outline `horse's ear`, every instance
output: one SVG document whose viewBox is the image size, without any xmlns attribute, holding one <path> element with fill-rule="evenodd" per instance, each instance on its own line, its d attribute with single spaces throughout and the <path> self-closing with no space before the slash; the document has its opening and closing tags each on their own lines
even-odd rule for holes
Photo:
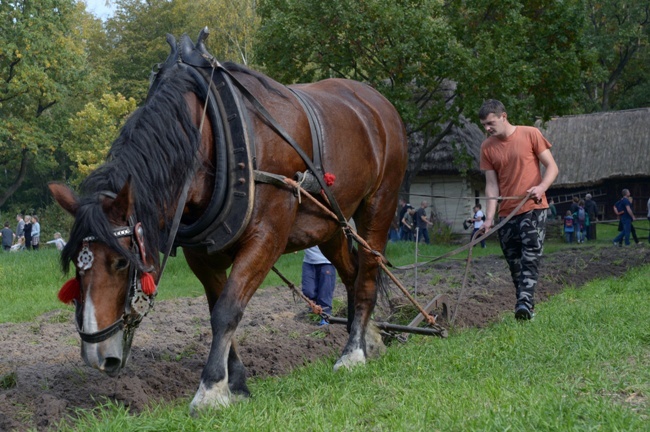
<svg viewBox="0 0 650 432">
<path fill-rule="evenodd" d="M 131 214 L 133 213 L 133 206 L 134 202 L 130 176 L 122 188 L 118 193 L 114 200 L 105 200 L 103 205 L 109 219 L 113 221 L 121 221 L 126 222 Z"/>
<path fill-rule="evenodd" d="M 66 185 L 62 183 L 52 182 L 47 185 L 50 191 L 54 198 L 61 207 L 66 211 L 74 217 L 79 207 L 79 200 L 71 189 Z"/>
</svg>

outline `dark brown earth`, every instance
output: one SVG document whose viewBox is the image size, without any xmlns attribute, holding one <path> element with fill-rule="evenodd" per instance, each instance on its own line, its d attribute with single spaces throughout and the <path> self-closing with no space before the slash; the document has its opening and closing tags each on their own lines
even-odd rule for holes
<svg viewBox="0 0 650 432">
<path fill-rule="evenodd" d="M 131 361 L 118 378 L 110 378 L 86 366 L 79 356 L 80 343 L 69 310 L 46 313 L 31 323 L 0 324 L 0 430 L 52 429 L 58 421 L 74 414 L 74 409 L 95 407 L 107 399 L 123 404 L 136 413 L 152 401 L 184 398 L 189 402 L 198 386 L 201 371 L 207 357 L 211 336 L 206 302 L 202 297 L 160 301 L 143 322 L 135 337 Z M 259 291 L 250 302 L 237 333 L 241 356 L 251 378 L 279 375 L 317 359 L 340 354 L 347 338 L 344 326 L 331 324 L 326 330 L 316 327 L 304 304 L 294 299 L 288 287 L 277 287 Z M 598 248 L 581 245 L 546 256 L 543 260 L 537 298 L 538 303 L 569 286 L 579 286 L 595 278 L 623 275 L 630 268 L 648 263 L 650 248 L 643 244 L 626 248 Z M 458 308 L 454 328 L 483 327 L 513 310 L 514 293 L 505 262 L 499 255 L 474 260 Z M 456 304 L 462 281 L 465 264 L 463 260 L 447 261 L 418 269 L 418 300 L 423 306 L 436 295 L 447 294 L 452 308 Z M 381 317 L 410 321 L 416 314 L 394 288 L 392 294 L 393 315 Z M 413 271 L 396 273 L 407 287 L 413 287 Z M 344 289 L 338 285 L 336 296 L 344 299 Z"/>
</svg>

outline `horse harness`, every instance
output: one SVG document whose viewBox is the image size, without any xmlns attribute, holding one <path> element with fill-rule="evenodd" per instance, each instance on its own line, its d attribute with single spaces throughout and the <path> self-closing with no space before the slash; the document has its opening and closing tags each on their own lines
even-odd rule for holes
<svg viewBox="0 0 650 432">
<path fill-rule="evenodd" d="M 209 254 L 226 249 L 236 241 L 247 226 L 251 216 L 254 198 L 254 184 L 262 182 L 279 185 L 284 177 L 256 169 L 255 145 L 249 119 L 241 96 L 246 98 L 273 129 L 300 155 L 308 169 L 303 173 L 296 173 L 296 178 L 308 192 L 323 192 L 341 225 L 346 228 L 347 222 L 323 177 L 321 150 L 323 138 L 322 128 L 313 103 L 306 93 L 295 87 L 289 89 L 299 102 L 308 119 L 312 139 L 313 161 L 246 87 L 214 58 L 206 49 L 204 42 L 209 33 L 206 27 L 200 33 L 196 45 L 184 34 L 178 44 L 170 34 L 166 38 L 173 51 L 159 70 L 175 66 L 182 68 L 192 75 L 200 90 L 199 96 L 205 101 L 206 114 L 211 121 L 217 165 L 215 171 L 215 189 L 207 209 L 195 223 L 186 225 L 179 221 L 187 195 L 186 190 L 180 197 L 176 216 L 168 237 L 168 247 L 171 255 L 176 246 L 205 246 Z M 158 73 L 153 73 L 149 94 L 158 86 Z M 189 172 L 186 181 L 190 181 L 195 172 Z"/>
</svg>

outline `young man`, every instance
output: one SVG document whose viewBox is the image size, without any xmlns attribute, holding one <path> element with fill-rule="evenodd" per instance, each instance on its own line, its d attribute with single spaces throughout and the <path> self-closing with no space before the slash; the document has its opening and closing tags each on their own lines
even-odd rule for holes
<svg viewBox="0 0 650 432">
<path fill-rule="evenodd" d="M 502 196 L 524 196 L 530 192 L 530 200 L 523 205 L 517 214 L 498 231 L 500 244 L 509 267 L 516 291 L 515 319 L 528 320 L 534 316 L 534 294 L 538 279 L 538 264 L 542 253 L 548 204 L 545 193 L 558 175 L 558 168 L 550 151 L 551 145 L 535 127 L 512 125 L 509 121 L 504 105 L 496 100 L 486 100 L 480 109 L 479 117 L 489 137 L 481 145 L 480 169 L 486 172 L 486 197 L 491 198 Z M 488 199 L 486 209 L 486 219 L 483 227 L 487 233 L 495 224 L 497 203 L 495 199 Z M 513 199 L 505 199 L 500 206 L 498 216 L 502 218 L 510 214 L 519 202 Z M 540 168 L 540 162 L 546 167 L 543 177 Z"/>
<path fill-rule="evenodd" d="M 414 221 L 415 225 L 418 230 L 417 235 L 419 241 L 423 240 L 426 244 L 430 244 L 430 240 L 428 230 L 428 226 L 434 224 L 426 217 L 426 210 L 430 204 L 426 201 L 421 201 L 421 207 L 415 212 Z"/>
</svg>

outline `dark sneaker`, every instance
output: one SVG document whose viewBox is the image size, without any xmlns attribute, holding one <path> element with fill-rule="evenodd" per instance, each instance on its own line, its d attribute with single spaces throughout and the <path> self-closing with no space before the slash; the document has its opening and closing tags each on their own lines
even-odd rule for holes
<svg viewBox="0 0 650 432">
<path fill-rule="evenodd" d="M 534 314 L 532 310 L 527 306 L 524 304 L 520 304 L 516 306 L 515 311 L 515 318 L 518 320 L 530 320 L 533 318 Z"/>
</svg>

